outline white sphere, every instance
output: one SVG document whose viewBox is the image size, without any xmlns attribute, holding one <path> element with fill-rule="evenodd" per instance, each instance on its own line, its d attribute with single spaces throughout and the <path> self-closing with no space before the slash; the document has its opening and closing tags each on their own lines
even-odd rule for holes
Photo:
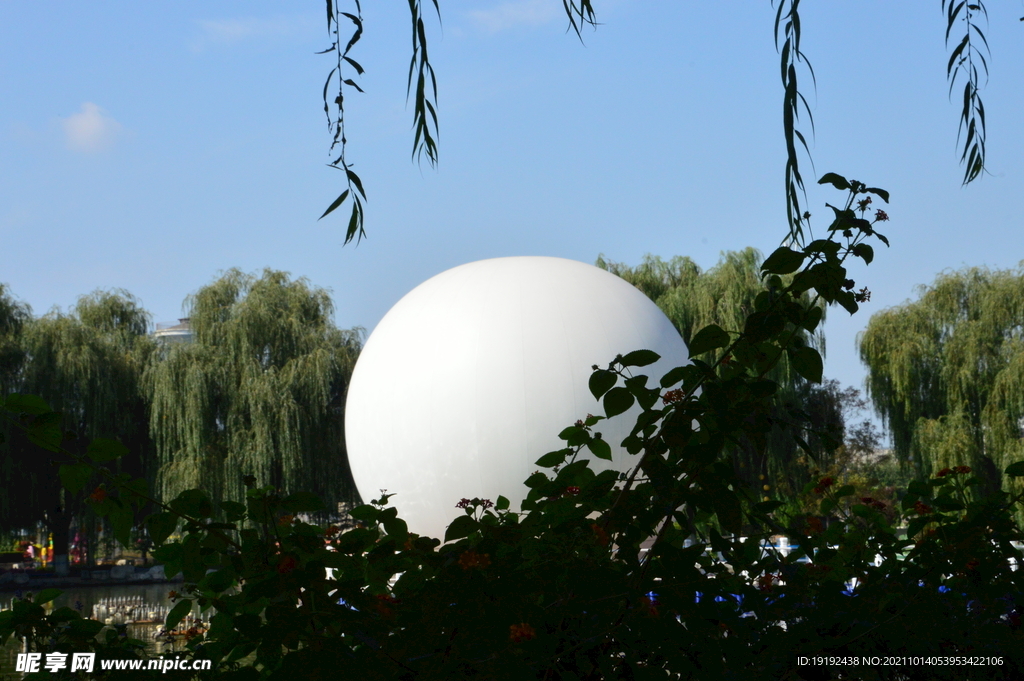
<svg viewBox="0 0 1024 681">
<path fill-rule="evenodd" d="M 687 348 L 673 325 L 654 303 L 633 286 L 607 271 L 576 261 L 550 257 L 505 257 L 469 263 L 443 272 L 410 291 L 383 318 L 365 344 L 352 375 L 346 405 L 346 443 L 351 471 L 364 502 L 378 497 L 382 488 L 396 495 L 390 500 L 413 532 L 442 539 L 447 525 L 462 512 L 455 507 L 461 498 L 509 499 L 515 512 L 528 491 L 523 483 L 544 453 L 565 447 L 557 434 L 588 414 L 603 415 L 603 409 L 587 388 L 593 365 L 607 366 L 616 355 L 647 348 L 662 356 L 657 363 L 632 371 L 648 375 L 651 387 L 671 368 L 689 363 Z M 591 460 L 594 470 L 625 469 L 637 460 L 618 445 L 631 431 L 640 408 L 635 405 L 630 411 L 595 426 L 612 447 L 613 461 Z"/>
</svg>

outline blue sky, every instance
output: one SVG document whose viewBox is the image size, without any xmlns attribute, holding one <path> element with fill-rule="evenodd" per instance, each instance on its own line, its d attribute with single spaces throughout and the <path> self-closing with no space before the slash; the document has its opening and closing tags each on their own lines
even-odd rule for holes
<svg viewBox="0 0 1024 681">
<path fill-rule="evenodd" d="M 124 288 L 138 296 L 157 322 L 176 319 L 186 296 L 229 268 L 285 270 L 333 291 L 338 326 L 370 329 L 410 289 L 441 271 L 479 258 L 544 254 L 593 263 L 597 256 L 636 265 L 644 255 L 688 255 L 704 267 L 714 266 L 721 251 L 753 246 L 768 254 L 784 236 L 782 97 L 770 2 L 718 3 L 594 0 L 601 28 L 584 33 L 585 45 L 567 33 L 560 0 L 441 0 L 443 27 L 428 19 L 430 53 L 439 81 L 440 167 L 410 163 L 412 110 L 405 103 L 405 79 L 410 51 L 406 2 L 363 2 L 366 33 L 352 55 L 367 69 L 348 101 L 349 156 L 367 187 L 367 240 L 343 247 L 345 216 L 316 219 L 340 190 L 340 172 L 327 168 L 329 139 L 320 94 L 332 57 L 313 54 L 328 46 L 323 0 L 292 2 L 61 3 L 0 0 L 0 279 L 38 315 L 98 288 Z M 956 139 L 959 105 L 947 99 L 945 17 L 935 0 L 929 3 L 803 3 L 803 48 L 817 75 L 817 89 L 802 75 L 817 127 L 805 180 L 833 171 L 891 191 L 890 249 L 877 251 L 875 264 L 851 269 L 859 287 L 869 286 L 873 299 L 854 317 L 833 309 L 827 323 L 826 375 L 861 388 L 865 374 L 853 341 L 872 313 L 906 300 L 944 269 L 979 266 L 1014 269 L 1024 258 L 1019 202 L 1024 184 L 1024 28 L 1021 3 L 990 3 L 991 79 L 982 92 L 988 119 L 988 172 L 982 180 L 964 189 Z M 837 192 L 810 185 L 807 202 L 820 230 Z"/>
</svg>

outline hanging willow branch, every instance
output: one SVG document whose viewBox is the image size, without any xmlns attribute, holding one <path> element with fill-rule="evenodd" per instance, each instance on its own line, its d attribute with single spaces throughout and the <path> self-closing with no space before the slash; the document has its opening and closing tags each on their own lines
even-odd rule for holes
<svg viewBox="0 0 1024 681">
<path fill-rule="evenodd" d="M 366 236 L 364 226 L 366 196 L 361 179 L 346 158 L 347 140 L 345 132 L 344 105 L 345 87 L 351 87 L 362 93 L 361 87 L 350 77 L 346 77 L 345 72 L 349 67 L 361 76 L 364 72 L 363 67 L 350 56 L 351 51 L 361 38 L 364 29 L 360 0 L 354 0 L 355 14 L 343 11 L 332 0 L 326 0 L 328 32 L 332 41 L 331 46 L 319 54 L 335 53 L 337 62 L 326 79 L 323 90 L 324 107 L 332 137 L 331 152 L 338 148 L 338 155 L 328 166 L 344 171 L 346 188 L 325 210 L 320 219 L 333 212 L 348 200 L 352 199 L 352 207 L 345 240 L 346 245 L 354 238 L 359 241 Z M 437 85 L 434 71 L 429 61 L 421 0 L 409 0 L 412 25 L 412 52 L 407 83 L 407 100 L 412 94 L 414 105 L 414 138 L 412 158 L 420 162 L 425 156 L 431 166 L 436 166 L 438 159 L 437 139 L 438 134 L 437 101 Z M 333 101 L 334 111 L 333 117 L 328 97 L 332 82 L 336 82 L 337 93 Z M 343 23 L 353 25 L 352 31 L 344 40 L 341 29 Z M 438 0 L 431 0 L 439 20 L 440 14 Z"/>
<path fill-rule="evenodd" d="M 967 27 L 962 39 L 952 52 L 947 65 L 947 76 L 950 86 L 949 93 L 950 97 L 959 75 L 963 73 L 965 79 L 962 110 L 958 131 L 958 144 L 966 131 L 960 163 L 965 163 L 964 185 L 973 181 L 984 171 L 986 130 L 984 106 L 977 90 L 980 82 L 979 61 L 987 79 L 988 73 L 987 60 L 978 45 L 979 38 L 986 52 L 990 51 L 984 34 L 975 21 L 977 16 L 983 16 L 987 21 L 987 11 L 982 0 L 972 2 L 943 0 L 942 5 L 947 14 L 947 26 L 945 39 L 948 47 L 950 32 L 959 17 Z"/>
<path fill-rule="evenodd" d="M 339 154 L 328 166 L 345 171 L 347 188 L 336 198 L 320 217 L 321 219 L 343 204 L 347 198 L 352 197 L 352 209 L 345 240 L 346 244 L 358 236 L 360 240 L 365 236 L 363 203 L 366 197 L 360 179 L 346 159 L 347 144 L 344 115 L 344 88 L 349 85 L 362 93 L 360 86 L 344 74 L 344 67 L 348 65 L 354 69 L 359 76 L 365 72 L 361 65 L 349 56 L 350 51 L 362 36 L 363 27 L 360 0 L 355 0 L 356 15 L 343 12 L 334 5 L 332 0 L 326 0 L 328 33 L 332 36 L 333 44 L 320 54 L 334 52 L 338 61 L 326 79 L 323 90 L 324 108 L 329 130 L 333 133 L 331 152 L 338 148 Z M 340 29 L 342 17 L 354 23 L 354 29 L 343 48 Z M 337 75 L 337 94 L 334 100 L 336 115 L 332 118 L 327 96 L 334 76 Z"/>
<path fill-rule="evenodd" d="M 569 21 L 569 30 L 573 30 L 576 34 L 578 38 L 582 41 L 581 29 L 586 25 L 597 26 L 596 15 L 592 5 L 592 0 L 579 0 L 579 4 L 574 0 L 563 0 L 563 6 Z"/>
<path fill-rule="evenodd" d="M 816 86 L 813 69 L 800 49 L 801 27 L 798 9 L 800 0 L 779 0 L 774 27 L 776 46 L 779 50 L 779 41 L 784 39 L 780 50 L 781 62 L 781 75 L 784 88 L 784 131 L 787 153 L 785 172 L 785 186 L 787 218 L 790 230 L 788 240 L 797 244 L 803 244 L 803 221 L 808 217 L 801 210 L 801 193 L 806 200 L 806 191 L 799 167 L 799 160 L 796 142 L 799 141 L 810 160 L 810 153 L 804 134 L 796 127 L 799 117 L 801 104 L 814 131 L 813 116 L 805 98 L 798 88 L 797 66 L 801 63 L 806 65 Z"/>
</svg>

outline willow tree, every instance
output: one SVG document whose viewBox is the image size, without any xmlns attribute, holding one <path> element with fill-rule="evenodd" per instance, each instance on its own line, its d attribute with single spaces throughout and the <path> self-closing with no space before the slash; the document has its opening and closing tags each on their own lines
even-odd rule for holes
<svg viewBox="0 0 1024 681">
<path fill-rule="evenodd" d="M 738 252 L 725 252 L 717 266 L 704 271 L 688 257 L 677 256 L 668 261 L 648 255 L 636 268 L 598 258 L 596 264 L 632 284 L 653 300 L 672 322 L 688 345 L 695 332 L 710 324 L 716 324 L 728 331 L 741 331 L 746 317 L 755 310 L 755 298 L 767 288 L 760 276 L 761 254 L 752 247 Z M 831 454 L 842 439 L 843 416 L 838 393 L 828 385 L 816 387 L 800 377 L 783 356 L 767 377 L 779 384 L 770 417 L 775 424 L 765 443 L 741 442 L 734 448 L 733 457 L 741 477 L 761 487 L 762 479 L 775 484 L 781 492 L 793 492 L 807 480 L 811 466 L 828 467 Z M 805 452 L 782 424 L 796 425 L 803 429 L 804 439 L 819 457 L 819 461 L 807 460 Z M 812 335 L 800 330 L 797 337 L 824 353 L 824 336 L 820 331 Z M 708 354 L 716 362 L 722 352 L 716 351 Z"/>
<path fill-rule="evenodd" d="M 25 355 L 22 334 L 25 325 L 31 318 L 30 308 L 12 297 L 4 284 L 0 284 L 0 399 L 17 390 L 17 385 L 24 365 Z M 0 420 L 0 531 L 7 531 L 21 527 L 16 517 L 19 512 L 19 505 L 13 498 L 14 486 L 19 484 L 20 475 L 19 464 L 10 454 L 11 424 L 5 420 Z"/>
<path fill-rule="evenodd" d="M 146 465 L 153 451 L 146 427 L 145 408 L 138 382 L 154 346 L 147 335 L 149 316 L 130 293 L 119 291 L 97 291 L 81 298 L 67 314 L 55 311 L 25 324 L 21 338 L 26 359 L 16 382 L 17 391 L 40 396 L 63 415 L 62 429 L 72 435 L 64 447 L 81 454 L 94 437 L 116 438 L 128 447 L 129 453 L 114 465 L 134 476 L 145 476 L 152 471 Z M 21 432 L 13 432 L 4 453 L 5 460 L 3 485 L 13 510 L 6 518 L 12 525 L 24 527 L 42 520 L 54 536 L 55 562 L 60 570 L 66 565 L 72 517 L 85 518 L 81 496 L 62 491 L 51 455 L 30 442 Z"/>
<path fill-rule="evenodd" d="M 306 279 L 289 280 L 288 274 L 267 269 L 260 278 L 233 269 L 185 300 L 194 341 L 163 348 L 145 373 L 145 387 L 150 403 L 150 426 L 160 463 L 158 487 L 165 500 L 186 489 L 203 488 L 215 499 L 244 501 L 243 476 L 253 476 L 259 485 L 271 485 L 287 493 L 300 490 L 317 493 L 328 505 L 356 499 L 356 491 L 348 467 L 343 433 L 345 391 L 361 345 L 361 329 L 339 330 L 332 324 L 333 306 L 327 290 L 310 286 Z"/>
<path fill-rule="evenodd" d="M 1011 462 L 1024 459 L 1024 283 L 1024 262 L 1017 270 L 991 271 L 982 267 L 941 274 L 931 286 L 919 288 L 919 299 L 875 314 L 858 339 L 861 357 L 869 370 L 868 389 L 876 410 L 891 432 L 896 456 L 924 476 L 946 467 L 965 463 L 980 473 L 993 490 L 1003 484 L 1001 472 Z"/>
<path fill-rule="evenodd" d="M 13 392 L 22 369 L 25 357 L 22 336 L 22 331 L 31 318 L 31 311 L 29 306 L 14 299 L 4 284 L 0 283 L 0 397 Z"/>
</svg>

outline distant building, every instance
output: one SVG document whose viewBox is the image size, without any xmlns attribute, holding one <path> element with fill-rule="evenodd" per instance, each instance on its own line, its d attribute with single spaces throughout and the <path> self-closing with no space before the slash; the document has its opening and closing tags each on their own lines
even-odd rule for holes
<svg viewBox="0 0 1024 681">
<path fill-rule="evenodd" d="M 157 323 L 155 332 L 151 335 L 157 340 L 164 343 L 171 344 L 191 342 L 193 339 L 193 333 L 190 326 L 190 318 L 182 318 L 176 323 Z"/>
</svg>

